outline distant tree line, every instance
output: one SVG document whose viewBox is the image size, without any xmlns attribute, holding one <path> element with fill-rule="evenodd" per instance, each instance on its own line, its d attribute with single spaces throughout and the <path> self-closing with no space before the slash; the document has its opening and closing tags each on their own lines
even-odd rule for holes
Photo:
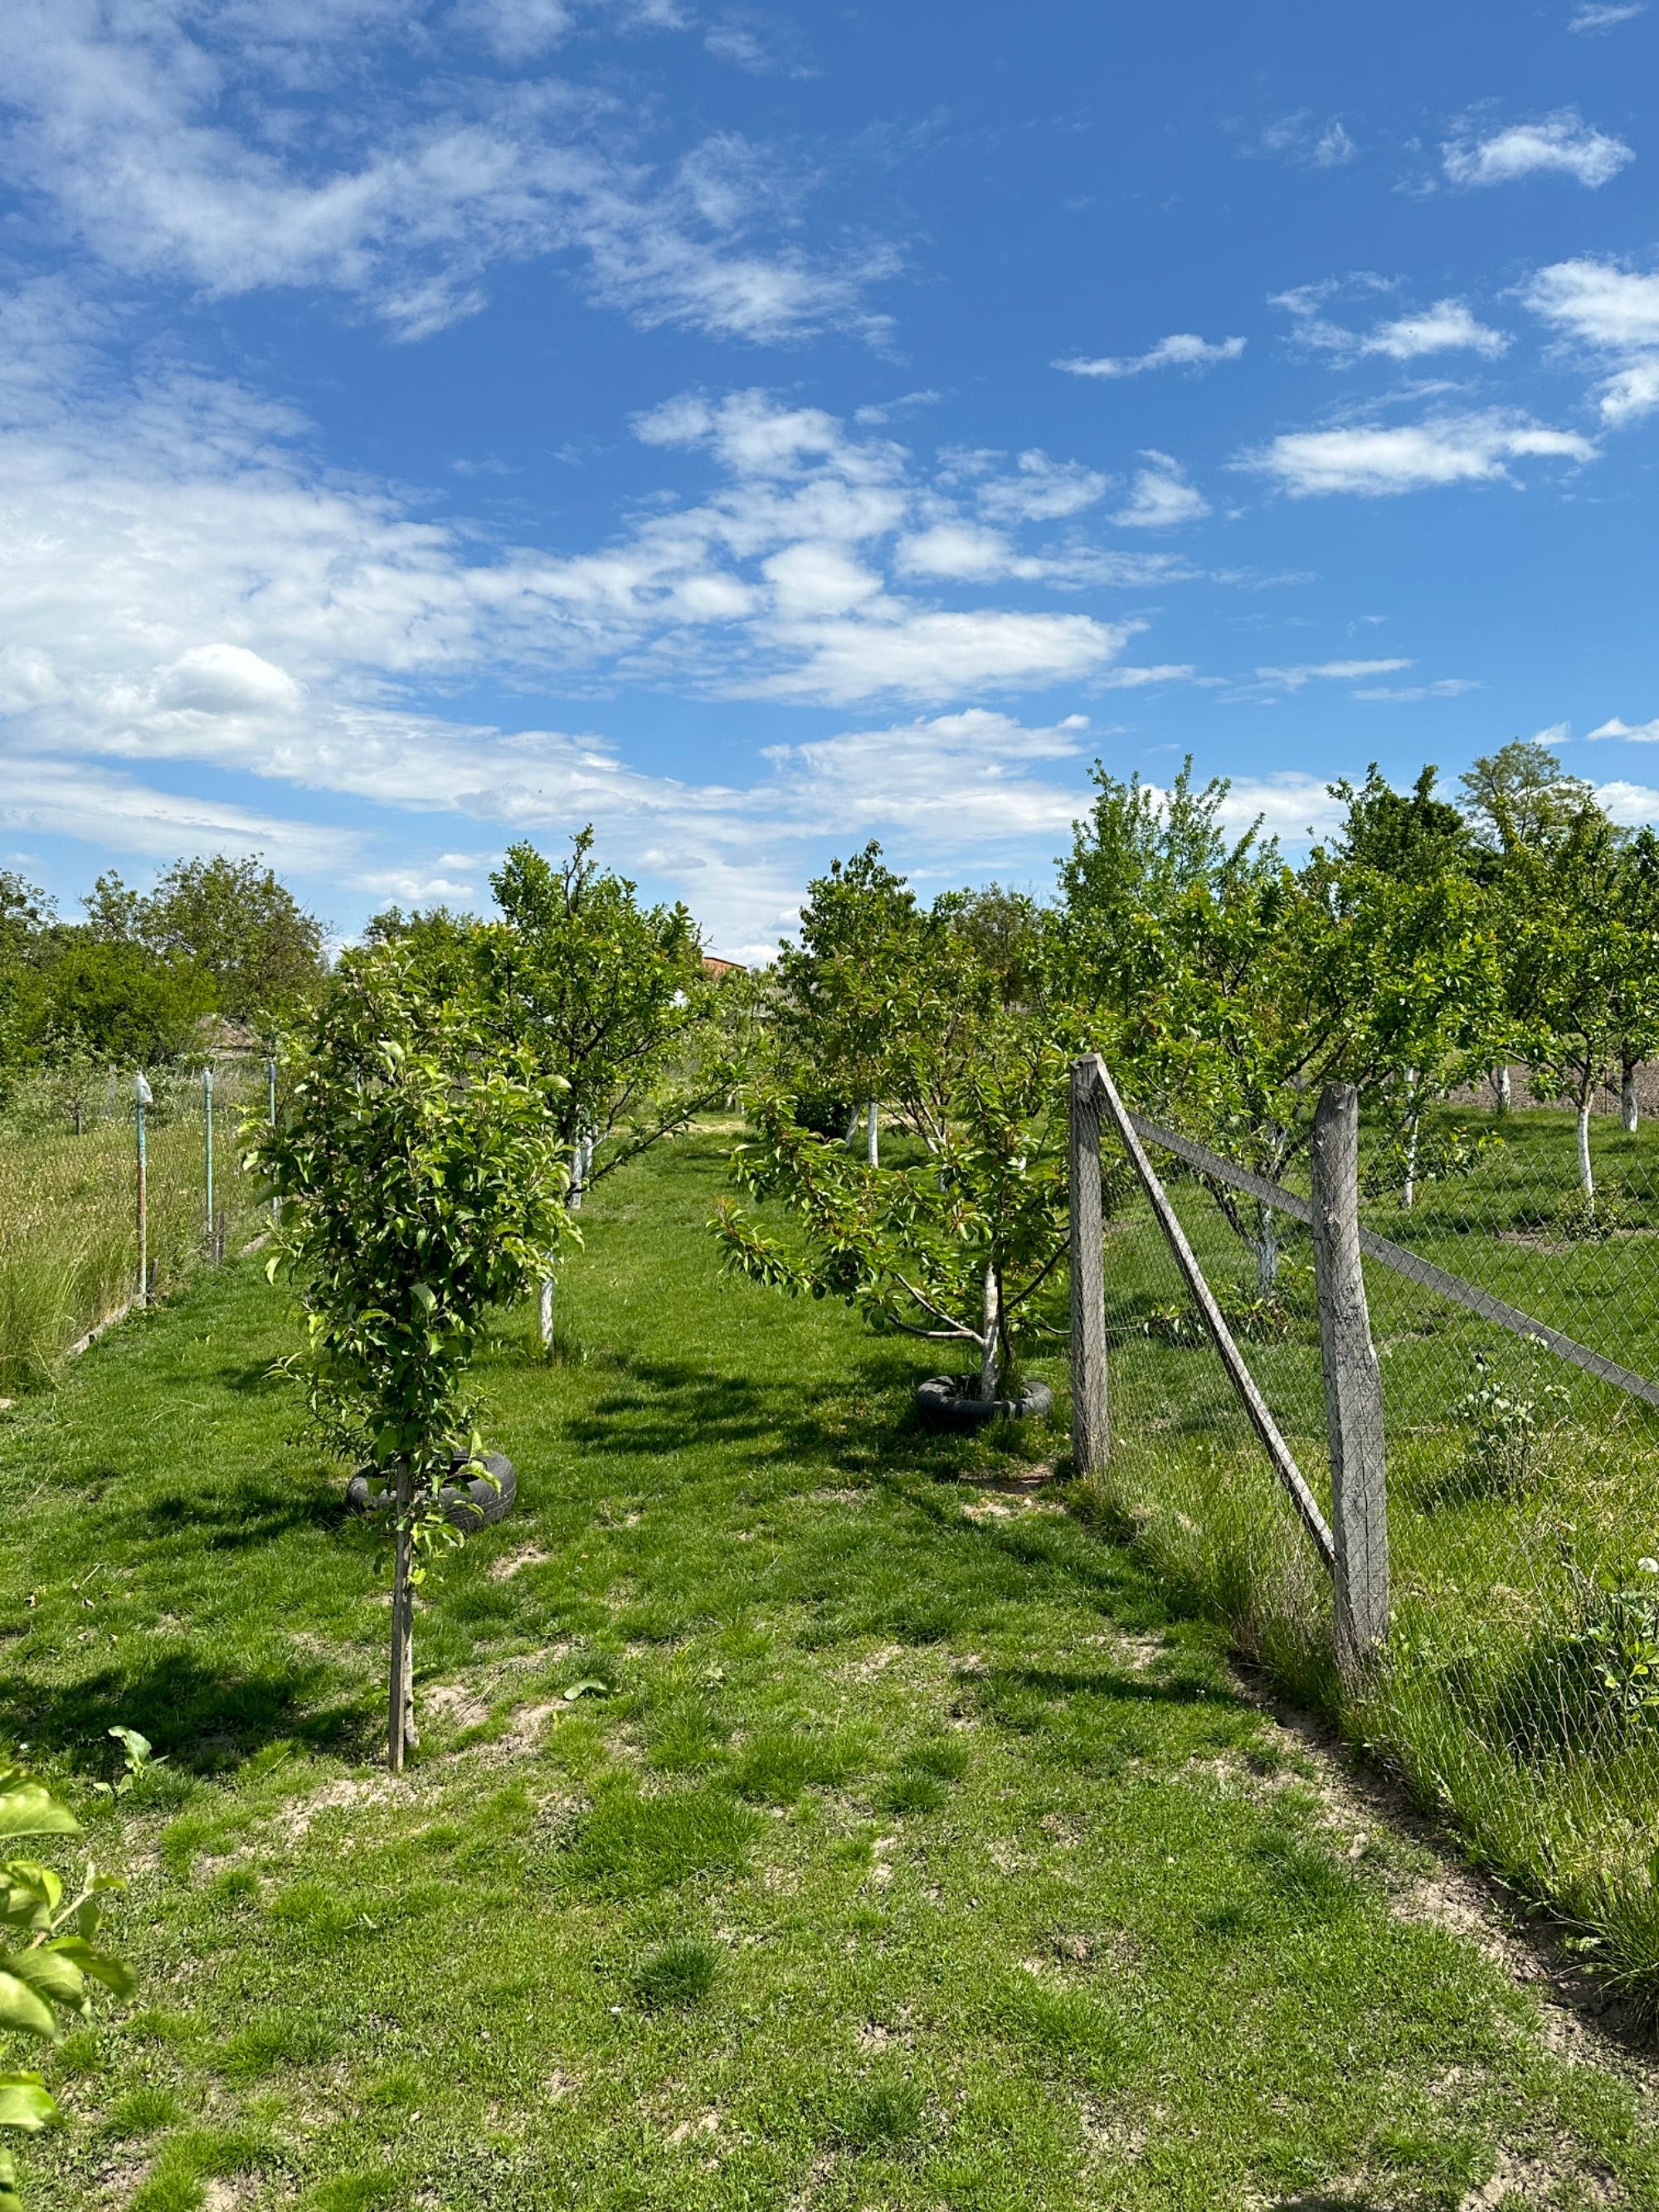
<svg viewBox="0 0 1659 2212">
<path fill-rule="evenodd" d="M 205 1022 L 216 1016 L 260 1036 L 287 1024 L 315 998 L 325 978 L 325 929 L 258 857 L 179 859 L 148 892 L 134 890 L 112 872 L 101 875 L 82 902 L 84 920 L 62 917 L 52 900 L 15 872 L 0 871 L 0 1091 L 9 1090 L 32 1068 L 160 1066 L 189 1054 L 200 1043 Z"/>
</svg>

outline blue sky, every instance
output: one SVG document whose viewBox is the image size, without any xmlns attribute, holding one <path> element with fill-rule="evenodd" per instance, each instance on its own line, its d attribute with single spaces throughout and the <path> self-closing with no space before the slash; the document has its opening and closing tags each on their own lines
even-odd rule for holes
<svg viewBox="0 0 1659 2212">
<path fill-rule="evenodd" d="M 1659 815 L 1652 475 L 1659 423 L 1659 133 L 1650 126 L 1659 7 L 1550 0 L 1540 5 L 992 7 L 965 0 L 778 9 L 706 0 L 7 0 L 0 44 L 0 857 L 72 901 L 106 866 L 140 880 L 182 851 L 260 849 L 343 933 L 388 899 L 483 902 L 491 861 L 517 836 L 551 844 L 592 819 L 605 858 L 695 910 L 716 950 L 750 955 L 775 939 L 823 861 L 875 836 L 924 887 L 991 878 L 1042 887 L 1098 757 L 1159 782 L 1187 751 L 1292 842 L 1330 819 L 1324 784 L 1378 759 L 1399 781 L 1541 731 L 1626 821 Z"/>
</svg>

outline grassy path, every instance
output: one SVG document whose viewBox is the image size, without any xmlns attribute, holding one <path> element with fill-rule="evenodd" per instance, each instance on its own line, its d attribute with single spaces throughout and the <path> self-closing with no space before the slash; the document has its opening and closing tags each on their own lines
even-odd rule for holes
<svg viewBox="0 0 1659 2212">
<path fill-rule="evenodd" d="M 0 1425 L 9 1539 L 0 1570 L 0 1711 L 35 1756 L 83 1778 L 100 1771 L 112 1722 L 142 1727 L 169 1759 L 112 1809 L 83 1796 L 90 1848 L 132 1877 L 121 1929 L 143 1981 L 139 2006 L 72 2036 L 54 2065 L 73 2119 L 27 2160 L 35 2210 L 559 2212 L 1079 2212 L 1079 2208 L 1659 2206 L 1659 2154 L 1638 2073 L 1559 2034 L 1481 1947 L 1432 1917 L 1435 1865 L 1413 1844 L 1354 1814 L 1291 1736 L 1237 1693 L 1209 1632 L 1171 1619 L 1140 1569 L 1026 1486 L 1017 1460 L 925 1443 L 902 1419 L 921 1348 L 876 1341 L 848 1316 L 722 1282 L 703 1230 L 719 1169 L 701 1145 L 605 1187 L 560 1293 L 572 1354 L 550 1371 L 514 1322 L 489 1357 L 496 1440 L 520 1462 L 520 1509 L 452 1565 L 418 1631 L 424 1751 L 400 1787 L 375 1764 L 386 1613 L 376 1542 L 340 1512 L 341 1477 L 301 1438 L 294 1396 L 264 1374 L 289 1339 L 279 1300 L 246 1267 L 99 1346 L 58 1399 Z"/>
</svg>

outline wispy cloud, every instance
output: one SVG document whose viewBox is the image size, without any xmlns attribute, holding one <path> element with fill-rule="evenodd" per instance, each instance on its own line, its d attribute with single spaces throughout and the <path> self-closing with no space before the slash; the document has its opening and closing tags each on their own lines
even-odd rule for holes
<svg viewBox="0 0 1659 2212">
<path fill-rule="evenodd" d="M 1143 457 L 1150 465 L 1135 472 L 1127 504 L 1116 511 L 1112 519 L 1121 526 L 1158 529 L 1173 527 L 1203 519 L 1212 512 L 1208 501 L 1187 477 L 1179 462 L 1168 454 L 1148 448 Z"/>
<path fill-rule="evenodd" d="M 1639 742 L 1659 742 L 1659 716 L 1638 725 L 1629 723 L 1616 715 L 1588 733 L 1590 739 L 1613 738 Z"/>
<path fill-rule="evenodd" d="M 1480 680 L 1448 678 L 1415 685 L 1361 687 L 1352 693 L 1353 698 L 1366 702 L 1417 703 L 1432 700 L 1454 699 L 1486 687 Z"/>
<path fill-rule="evenodd" d="M 1602 418 L 1615 428 L 1659 408 L 1659 273 L 1634 272 L 1613 262 L 1585 256 L 1540 269 L 1522 294 L 1530 309 L 1559 331 L 1616 363 L 1599 386 L 1598 399 Z"/>
<path fill-rule="evenodd" d="M 1261 666 L 1255 672 L 1258 681 L 1284 690 L 1298 691 L 1312 681 L 1352 681 L 1401 672 L 1413 665 L 1409 659 L 1387 658 L 1369 659 L 1343 659 L 1287 666 Z"/>
<path fill-rule="evenodd" d="M 64 226 L 105 263 L 124 273 L 183 283 L 216 297 L 301 286 L 338 292 L 404 338 L 420 338 L 477 310 L 496 264 L 567 259 L 590 293 L 647 325 L 678 324 L 729 338 L 777 343 L 830 325 L 878 333 L 868 292 L 897 265 L 892 248 L 877 241 L 814 258 L 787 234 L 792 182 L 765 149 L 725 133 L 707 138 L 670 163 L 648 159 L 641 131 L 612 98 L 556 82 L 446 76 L 404 91 L 387 52 L 376 95 L 330 108 L 326 131 L 304 129 L 298 112 L 278 112 L 298 43 L 283 43 L 280 9 L 252 41 L 228 32 L 224 16 L 160 0 L 131 21 L 39 0 L 14 0 L 0 15 L 0 100 L 10 179 L 50 202 Z M 572 11 L 549 0 L 478 0 L 458 19 L 503 60 L 527 60 L 564 36 Z M 351 33 L 362 68 L 398 27 L 345 7 L 313 24 L 310 40 L 321 50 Z"/>
<path fill-rule="evenodd" d="M 1086 378 L 1121 379 L 1165 368 L 1200 369 L 1240 358 L 1248 343 L 1243 337 L 1231 337 L 1212 343 L 1192 333 L 1177 333 L 1166 336 L 1145 353 L 1136 356 L 1069 357 L 1056 360 L 1052 366 L 1067 374 Z"/>
<path fill-rule="evenodd" d="M 1637 18 L 1646 11 L 1646 0 L 1583 0 L 1570 21 L 1568 28 L 1576 33 L 1595 33 L 1612 28 Z"/>
<path fill-rule="evenodd" d="M 1510 479 L 1509 463 L 1521 459 L 1545 457 L 1585 463 L 1595 456 L 1595 443 L 1577 434 L 1540 425 L 1523 415 L 1495 410 L 1475 413 L 1431 416 L 1414 424 L 1392 425 L 1363 422 L 1333 428 L 1285 434 L 1232 465 L 1265 475 L 1293 496 L 1307 497 L 1343 493 L 1378 497 L 1455 484 Z"/>
<path fill-rule="evenodd" d="M 1382 277 L 1364 276 L 1301 287 L 1274 295 L 1269 303 L 1286 311 L 1293 319 L 1291 338 L 1297 345 L 1328 354 L 1344 366 L 1370 356 L 1404 362 L 1448 351 L 1471 350 L 1490 359 L 1502 355 L 1511 343 L 1507 335 L 1480 322 L 1464 300 L 1444 297 L 1426 308 L 1393 317 L 1361 332 L 1334 320 L 1328 305 L 1344 289 L 1372 294 L 1391 289 Z"/>
<path fill-rule="evenodd" d="M 1513 124 L 1485 131 L 1471 121 L 1442 148 L 1443 172 L 1453 183 L 1470 186 L 1494 185 L 1539 175 L 1565 175 L 1593 190 L 1605 185 L 1636 158 L 1627 143 L 1587 124 L 1576 108 L 1568 107 L 1536 120 Z"/>
<path fill-rule="evenodd" d="M 1316 119 L 1308 110 L 1302 110 L 1278 120 L 1263 131 L 1261 142 L 1263 149 L 1312 168 L 1330 169 L 1346 166 L 1357 157 L 1359 147 L 1340 118 Z"/>
</svg>

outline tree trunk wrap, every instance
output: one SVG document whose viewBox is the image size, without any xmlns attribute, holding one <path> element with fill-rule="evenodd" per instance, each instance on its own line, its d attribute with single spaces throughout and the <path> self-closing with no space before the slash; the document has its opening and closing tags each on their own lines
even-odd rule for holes
<svg viewBox="0 0 1659 2212">
<path fill-rule="evenodd" d="M 1100 1109 L 1094 1060 L 1086 1058 L 1072 1066 L 1068 1141 L 1071 1409 L 1073 1468 L 1079 1476 L 1099 1473 L 1107 1466 L 1110 1455 L 1109 1374 L 1105 1328 Z"/>
<path fill-rule="evenodd" d="M 392 1642 L 388 1705 L 388 1763 L 391 1771 L 399 1774 L 404 1770 L 405 1746 L 416 1741 L 413 1728 L 412 1650 L 412 1589 L 410 1578 L 412 1544 L 410 1523 L 411 1475 L 406 1457 L 399 1460 L 395 1475 L 395 1529 L 392 1617 Z"/>
<path fill-rule="evenodd" d="M 996 1399 L 999 1382 L 1001 1324 L 1000 1281 L 994 1264 L 988 1262 L 984 1272 L 983 1306 L 983 1329 L 979 1396 L 987 1401 Z"/>
<path fill-rule="evenodd" d="M 1577 1115 L 1577 1152 L 1581 1193 L 1593 1204 L 1596 1194 L 1589 1140 L 1590 1107 L 1587 1099 L 1579 1105 Z"/>
<path fill-rule="evenodd" d="M 866 1152 L 867 1164 L 872 1169 L 879 1166 L 879 1139 L 878 1107 L 877 1102 L 869 1102 L 866 1111 Z"/>
</svg>

